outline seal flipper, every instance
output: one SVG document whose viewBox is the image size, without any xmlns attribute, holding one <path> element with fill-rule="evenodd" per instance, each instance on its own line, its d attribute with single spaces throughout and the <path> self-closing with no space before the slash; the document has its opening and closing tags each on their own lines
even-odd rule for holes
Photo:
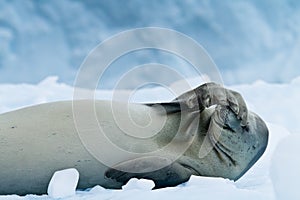
<svg viewBox="0 0 300 200">
<path fill-rule="evenodd" d="M 170 114 L 179 112 L 181 111 L 180 102 L 178 101 L 172 101 L 172 102 L 156 103 L 151 103 L 145 104 L 145 105 L 155 108 L 159 108 L 161 106 L 163 107 L 165 112 L 167 113 L 165 114 Z"/>
<path fill-rule="evenodd" d="M 217 105 L 228 106 L 237 116 L 241 121 L 241 125 L 246 128 L 248 121 L 248 110 L 245 102 L 241 95 L 237 92 L 227 89 L 220 85 L 212 82 L 206 83 L 196 88 L 184 93 L 176 98 L 171 102 L 147 104 L 146 105 L 159 108 L 159 105 L 163 107 L 167 114 L 170 114 L 180 112 L 192 112 L 197 111 L 201 112 L 205 109 L 213 105 Z"/>
<path fill-rule="evenodd" d="M 113 167 L 108 169 L 105 173 L 105 177 L 112 179 L 124 185 L 132 178 L 141 178 L 153 180 L 155 184 L 155 189 L 165 187 L 175 186 L 184 182 L 188 181 L 191 175 L 196 173 L 194 170 L 188 167 L 177 162 L 172 162 L 171 159 L 161 157 L 157 156 L 151 156 L 147 157 L 138 158 L 134 159 L 120 163 Z"/>
<path fill-rule="evenodd" d="M 204 108 L 201 104 L 195 103 L 195 98 L 183 99 L 179 99 L 177 98 L 170 102 L 157 103 L 153 103 L 145 104 L 146 105 L 155 108 L 163 107 L 166 114 L 171 114 L 181 112 L 190 112 L 198 110 L 201 112 Z"/>
</svg>

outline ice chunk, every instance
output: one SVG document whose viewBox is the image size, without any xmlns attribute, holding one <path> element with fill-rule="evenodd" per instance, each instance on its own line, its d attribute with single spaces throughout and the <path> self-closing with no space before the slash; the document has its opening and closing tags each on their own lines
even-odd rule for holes
<svg viewBox="0 0 300 200">
<path fill-rule="evenodd" d="M 130 179 L 128 183 L 121 188 L 124 190 L 130 190 L 134 189 L 143 190 L 151 190 L 155 185 L 153 181 L 151 180 L 141 179 L 133 178 L 131 179 Z"/>
<path fill-rule="evenodd" d="M 106 189 L 98 185 L 95 186 L 88 191 L 91 193 L 105 193 L 106 191 Z"/>
<path fill-rule="evenodd" d="M 75 191 L 78 183 L 79 177 L 79 173 L 75 168 L 71 168 L 69 169 L 62 170 L 60 171 L 56 171 L 53 175 L 49 183 L 47 192 L 50 197 L 55 198 L 62 198 L 70 196 L 75 195 Z"/>
<path fill-rule="evenodd" d="M 281 199 L 298 200 L 300 199 L 299 183 L 300 175 L 300 159 L 299 155 L 300 149 L 300 135 L 291 134 L 280 142 L 275 151 L 272 158 L 271 173 L 271 177 L 275 191 L 277 199 Z"/>
</svg>

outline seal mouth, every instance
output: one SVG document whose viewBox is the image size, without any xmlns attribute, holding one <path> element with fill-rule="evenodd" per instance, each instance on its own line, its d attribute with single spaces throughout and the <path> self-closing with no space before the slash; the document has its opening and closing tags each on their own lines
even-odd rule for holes
<svg viewBox="0 0 300 200">
<path fill-rule="evenodd" d="M 194 169 L 196 168 L 192 166 L 185 163 L 179 163 L 182 167 L 188 170 L 193 174 L 191 175 L 201 176 L 200 172 L 196 169 Z"/>
</svg>

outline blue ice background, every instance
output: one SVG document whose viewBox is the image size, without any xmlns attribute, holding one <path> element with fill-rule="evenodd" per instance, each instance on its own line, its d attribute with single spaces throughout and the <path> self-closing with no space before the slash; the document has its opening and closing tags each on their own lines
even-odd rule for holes
<svg viewBox="0 0 300 200">
<path fill-rule="evenodd" d="M 55 75 L 59 77 L 59 81 L 72 85 L 78 70 L 83 60 L 94 47 L 105 39 L 123 30 L 147 26 L 155 26 L 175 29 L 193 38 L 205 48 L 219 67 L 225 84 L 233 84 L 250 83 L 259 79 L 270 82 L 281 83 L 287 82 L 300 75 L 300 55 L 300 1 L 292 0 L 282 1 L 278 0 L 231 1 L 197 1 L 163 0 L 141 1 L 136 0 L 120 1 L 115 0 L 105 1 L 85 0 L 87 1 L 67 0 L 38 1 L 0 0 L 0 83 L 37 83 L 49 76 Z M 157 62 L 170 65 L 176 68 L 184 68 L 174 57 L 172 63 L 168 55 L 152 56 L 151 52 L 147 51 L 133 56 L 120 63 L 111 71 L 110 77 L 117 73 L 120 67 L 136 65 L 151 62 Z"/>
</svg>

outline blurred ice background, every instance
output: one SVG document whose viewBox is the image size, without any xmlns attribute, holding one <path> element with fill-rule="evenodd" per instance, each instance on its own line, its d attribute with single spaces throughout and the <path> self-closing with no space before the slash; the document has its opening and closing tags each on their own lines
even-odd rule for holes
<svg viewBox="0 0 300 200">
<path fill-rule="evenodd" d="M 300 60 L 299 52 L 300 48 L 300 2 L 296 0 L 289 0 L 285 1 L 275 0 L 262 1 L 258 0 L 248 1 L 197 1 L 163 0 L 141 1 L 136 0 L 120 1 L 116 0 L 104 1 L 84 0 L 86 1 L 70 0 L 35 1 L 1 0 L 0 5 L 0 83 L 37 83 L 51 75 L 59 76 L 59 81 L 72 85 L 77 71 L 83 60 L 96 45 L 112 35 L 129 29 L 147 26 L 155 26 L 169 28 L 179 31 L 191 37 L 201 44 L 213 58 L 220 70 L 225 84 L 250 83 L 256 80 L 261 79 L 270 82 L 281 83 L 286 82 L 300 75 L 298 64 Z M 126 63 L 119 63 L 120 67 L 128 63 L 136 65 L 158 60 L 159 63 L 165 63 L 175 67 L 181 68 L 170 61 L 169 57 L 163 56 L 146 56 L 150 53 L 146 52 L 130 57 Z"/>
</svg>

